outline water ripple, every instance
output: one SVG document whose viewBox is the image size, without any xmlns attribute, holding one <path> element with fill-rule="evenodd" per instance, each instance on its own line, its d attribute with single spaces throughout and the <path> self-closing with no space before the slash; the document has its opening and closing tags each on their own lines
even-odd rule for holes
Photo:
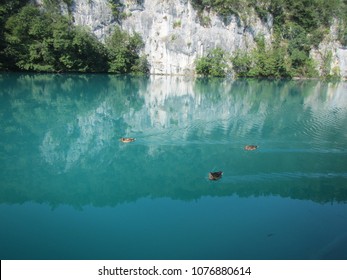
<svg viewBox="0 0 347 280">
<path fill-rule="evenodd" d="M 312 179 L 325 178 L 329 179 L 334 178 L 342 178 L 347 179 L 347 173 L 321 173 L 317 172 L 315 173 L 293 172 L 282 172 L 278 173 L 263 173 L 248 175 L 223 176 L 223 181 L 227 183 L 253 182 L 259 182 L 275 180 L 281 180 L 302 179 Z"/>
</svg>

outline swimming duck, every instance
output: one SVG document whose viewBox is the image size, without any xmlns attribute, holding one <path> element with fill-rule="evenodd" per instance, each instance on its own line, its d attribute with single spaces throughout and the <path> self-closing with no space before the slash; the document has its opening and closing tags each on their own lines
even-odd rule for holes
<svg viewBox="0 0 347 280">
<path fill-rule="evenodd" d="M 218 171 L 216 172 L 209 172 L 209 180 L 219 180 L 222 176 L 223 172 L 222 171 Z"/>
<path fill-rule="evenodd" d="M 121 139 L 120 137 L 120 141 L 124 142 L 122 143 L 128 143 L 133 142 L 137 139 L 133 138 L 126 138 L 122 137 Z"/>
<path fill-rule="evenodd" d="M 250 151 L 255 150 L 259 147 L 256 145 L 246 145 L 244 148 L 244 149 Z"/>
</svg>

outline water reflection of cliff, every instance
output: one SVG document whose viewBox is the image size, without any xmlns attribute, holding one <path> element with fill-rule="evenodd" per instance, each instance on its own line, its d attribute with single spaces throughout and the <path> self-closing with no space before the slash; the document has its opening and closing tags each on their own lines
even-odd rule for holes
<svg viewBox="0 0 347 280">
<path fill-rule="evenodd" d="M 181 77 L 154 76 L 149 78 L 142 78 L 99 75 L 17 75 L 5 74 L 0 77 L 1 89 L 0 95 L 1 129 L 0 151 L 1 167 L 1 202 L 22 202 L 30 200 L 49 203 L 53 205 L 64 203 L 76 205 L 113 205 L 147 196 L 180 199 L 195 199 L 205 195 L 215 196 L 237 194 L 241 196 L 262 195 L 274 195 L 325 202 L 330 201 L 347 201 L 346 177 L 346 135 L 341 128 L 346 127 L 347 114 L 346 84 L 326 84 L 318 82 L 250 81 L 191 80 Z M 211 169 L 219 167 L 230 171 L 216 188 L 206 180 L 206 174 Z M 242 145 L 250 142 L 259 144 L 263 147 L 250 161 L 249 154 L 243 154 Z M 136 142 L 129 145 L 124 145 L 117 140 L 124 135 L 138 138 Z M 309 168 L 303 164 L 323 159 L 323 165 Z M 286 173 L 278 168 L 279 163 L 286 164 Z"/>
</svg>

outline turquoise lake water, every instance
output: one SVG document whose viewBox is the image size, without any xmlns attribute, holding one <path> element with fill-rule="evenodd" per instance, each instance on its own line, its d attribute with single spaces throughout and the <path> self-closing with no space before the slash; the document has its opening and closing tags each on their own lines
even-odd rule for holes
<svg viewBox="0 0 347 280">
<path fill-rule="evenodd" d="M 102 75 L 0 74 L 0 259 L 347 259 L 347 83 L 327 83 L 316 81 L 194 80 L 181 77 L 152 76 L 148 78 Z M 217 181 L 208 181 L 208 172 L 223 170 L 223 177 Z M 120 143 L 119 137 L 136 137 L 136 142 Z M 244 145 L 259 145 L 256 151 L 244 151 Z"/>
</svg>

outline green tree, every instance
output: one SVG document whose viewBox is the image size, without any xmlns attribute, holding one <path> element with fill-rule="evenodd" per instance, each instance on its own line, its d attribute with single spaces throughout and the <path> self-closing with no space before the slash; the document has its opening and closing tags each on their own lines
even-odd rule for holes
<svg viewBox="0 0 347 280">
<path fill-rule="evenodd" d="M 226 55 L 225 51 L 218 47 L 217 48 L 210 50 L 207 55 L 197 60 L 196 65 L 196 70 L 197 74 L 203 75 L 206 76 L 221 77 L 225 77 L 227 73 L 228 69 L 226 61 Z"/>
<path fill-rule="evenodd" d="M 143 41 L 140 35 L 136 33 L 131 35 L 123 31 L 117 26 L 114 31 L 110 37 L 106 41 L 106 47 L 108 52 L 109 62 L 109 71 L 113 73 L 123 73 L 140 72 L 144 73 L 148 72 L 148 63 L 145 57 L 140 58 L 139 53 L 141 49 L 144 45 Z"/>
<path fill-rule="evenodd" d="M 7 46 L 5 50 L 8 55 L 12 57 L 14 65 L 20 70 L 39 71 L 49 72 L 58 71 L 100 72 L 107 71 L 107 55 L 106 50 L 102 44 L 87 30 L 72 26 L 68 19 L 59 14 L 43 12 L 33 5 L 25 5 L 19 12 L 8 19 L 6 25 L 6 40 Z"/>
<path fill-rule="evenodd" d="M 80 72 L 103 72 L 107 71 L 107 52 L 105 47 L 98 41 L 96 37 L 87 30 L 81 27 L 75 29 L 74 36 L 72 43 L 72 53 L 74 64 L 73 70 L 76 70 Z"/>
<path fill-rule="evenodd" d="M 47 18 L 43 17 L 38 9 L 31 5 L 27 5 L 17 14 L 9 18 L 6 24 L 6 31 L 7 29 L 6 38 L 7 46 L 6 53 L 14 59 L 15 65 L 22 70 L 40 70 L 41 67 L 45 67 L 45 63 L 44 59 L 48 57 L 45 53 L 49 52 L 49 42 L 43 40 L 43 37 L 46 36 L 49 31 L 49 25 L 47 22 Z"/>
<path fill-rule="evenodd" d="M 231 60 L 232 61 L 233 69 L 237 75 L 241 77 L 245 77 L 249 76 L 249 73 L 252 66 L 252 60 L 251 55 L 244 51 L 240 51 L 239 49 L 234 55 Z"/>
<path fill-rule="evenodd" d="M 149 74 L 149 68 L 150 66 L 148 62 L 147 57 L 146 55 L 140 55 L 135 61 L 131 68 L 131 73 L 138 75 L 145 75 Z"/>
<path fill-rule="evenodd" d="M 324 37 L 332 23 L 337 19 L 339 23 L 339 39 L 343 45 L 347 45 L 347 0 L 333 0 L 329 1 L 321 0 L 242 0 L 238 1 L 230 0 L 191 0 L 194 7 L 198 10 L 198 14 L 202 15 L 204 10 L 214 9 L 219 15 L 224 17 L 235 14 L 243 21 L 243 14 L 253 8 L 261 19 L 266 20 L 269 12 L 273 18 L 275 39 L 272 46 L 268 46 L 266 50 L 258 45 L 256 49 L 248 54 L 246 54 L 242 51 L 237 52 L 233 57 L 233 67 L 236 73 L 240 76 L 276 76 L 285 77 L 306 75 L 311 76 L 317 75 L 313 61 L 310 57 L 310 51 L 313 47 L 317 47 Z M 200 59 L 199 64 L 200 72 L 208 72 L 209 64 L 209 59 Z"/>
<path fill-rule="evenodd" d="M 13 61 L 12 61 L 10 56 L 7 55 L 5 51 L 6 47 L 5 32 L 5 26 L 8 19 L 10 17 L 16 13 L 17 13 L 20 8 L 24 5 L 25 5 L 27 1 L 25 0 L 1 0 L 0 5 L 0 70 L 11 69 L 12 67 Z"/>
<path fill-rule="evenodd" d="M 263 37 L 256 38 L 257 46 L 253 51 L 252 50 L 249 54 L 245 51 L 238 51 L 231 59 L 233 65 L 233 69 L 237 76 L 246 77 L 272 77 L 270 78 L 291 77 L 290 66 L 290 62 L 286 48 L 282 45 L 278 39 L 267 49 L 265 46 L 265 41 Z"/>
</svg>

